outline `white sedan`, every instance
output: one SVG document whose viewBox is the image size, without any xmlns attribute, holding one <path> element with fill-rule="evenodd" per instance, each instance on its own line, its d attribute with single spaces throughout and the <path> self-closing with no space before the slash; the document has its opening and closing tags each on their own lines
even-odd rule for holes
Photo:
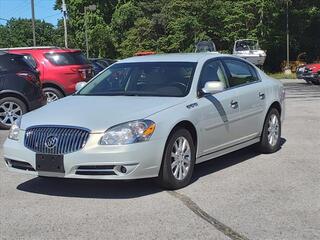
<svg viewBox="0 0 320 240">
<path fill-rule="evenodd" d="M 115 63 L 86 84 L 78 83 L 78 90 L 74 95 L 64 98 L 25 115 L 12 126 L 4 146 L 4 158 L 9 169 L 13 171 L 32 174 L 37 176 L 92 179 L 131 179 L 157 177 L 165 188 L 176 189 L 183 187 L 190 183 L 195 164 L 217 157 L 253 144 L 264 153 L 271 153 L 280 149 L 281 131 L 281 123 L 284 117 L 284 90 L 281 82 L 271 78 L 249 62 L 236 57 L 214 53 L 195 53 L 193 54 L 165 54 L 133 57 Z"/>
</svg>

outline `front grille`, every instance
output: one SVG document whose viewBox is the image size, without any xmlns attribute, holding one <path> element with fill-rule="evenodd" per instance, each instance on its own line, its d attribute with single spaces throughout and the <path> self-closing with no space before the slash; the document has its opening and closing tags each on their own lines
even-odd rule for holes
<svg viewBox="0 0 320 240">
<path fill-rule="evenodd" d="M 85 145 L 88 139 L 89 135 L 89 130 L 71 127 L 47 126 L 38 126 L 36 127 L 32 127 L 27 129 L 25 135 L 24 143 L 27 148 L 33 151 L 38 153 L 49 154 L 65 154 L 74 152 L 82 149 Z"/>
</svg>

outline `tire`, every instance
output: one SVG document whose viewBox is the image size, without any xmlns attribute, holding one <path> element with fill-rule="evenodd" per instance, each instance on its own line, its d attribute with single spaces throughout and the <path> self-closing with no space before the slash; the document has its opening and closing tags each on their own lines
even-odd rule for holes
<svg viewBox="0 0 320 240">
<path fill-rule="evenodd" d="M 268 113 L 264 123 L 263 129 L 260 141 L 258 144 L 258 148 L 260 152 L 268 154 L 269 153 L 273 153 L 279 150 L 280 149 L 281 139 L 281 124 L 280 115 L 278 110 L 274 108 L 271 108 Z M 275 122 L 276 120 L 277 124 Z"/>
<path fill-rule="evenodd" d="M 173 132 L 169 137 L 166 144 L 163 156 L 162 163 L 158 179 L 159 183 L 163 188 L 173 190 L 185 187 L 190 183 L 194 169 L 196 152 L 194 143 L 191 135 L 189 131 L 183 128 L 180 128 Z M 187 141 L 185 144 L 185 149 L 182 149 L 183 141 Z M 173 162 L 175 166 L 172 170 L 172 167 Z M 185 150 L 180 154 L 179 154 L 181 150 Z M 173 153 L 176 157 L 172 157 Z M 185 152 L 185 154 L 182 153 Z"/>
<path fill-rule="evenodd" d="M 3 129 L 8 130 L 16 119 L 21 116 L 27 112 L 27 108 L 26 104 L 19 99 L 14 97 L 5 97 L 0 100 L 0 129 Z"/>
<path fill-rule="evenodd" d="M 315 85 L 320 85 L 320 79 L 318 79 L 313 82 Z"/>
<path fill-rule="evenodd" d="M 47 103 L 49 103 L 57 100 L 64 97 L 64 94 L 59 90 L 55 88 L 51 87 L 45 87 L 44 89 L 43 87 L 43 92 L 44 92 L 47 98 Z"/>
</svg>

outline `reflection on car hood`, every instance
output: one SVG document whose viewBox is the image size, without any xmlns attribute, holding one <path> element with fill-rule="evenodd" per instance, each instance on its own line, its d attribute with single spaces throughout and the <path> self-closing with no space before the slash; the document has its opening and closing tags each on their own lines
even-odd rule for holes
<svg viewBox="0 0 320 240">
<path fill-rule="evenodd" d="M 166 97 L 147 97 L 125 96 L 71 96 L 59 100 L 27 114 L 22 117 L 21 129 L 25 129 L 32 126 L 41 125 L 60 125 L 81 127 L 90 129 L 93 133 L 103 132 L 108 128 L 117 124 L 133 120 L 142 119 L 154 114 L 158 112 L 184 102 L 184 98 Z"/>
</svg>

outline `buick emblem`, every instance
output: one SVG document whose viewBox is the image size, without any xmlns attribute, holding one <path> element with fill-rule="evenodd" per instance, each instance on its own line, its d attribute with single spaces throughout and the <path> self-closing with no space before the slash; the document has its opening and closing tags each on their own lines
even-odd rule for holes
<svg viewBox="0 0 320 240">
<path fill-rule="evenodd" d="M 54 148 L 57 144 L 58 142 L 58 138 L 55 136 L 48 136 L 45 141 L 45 146 L 50 149 Z"/>
</svg>

